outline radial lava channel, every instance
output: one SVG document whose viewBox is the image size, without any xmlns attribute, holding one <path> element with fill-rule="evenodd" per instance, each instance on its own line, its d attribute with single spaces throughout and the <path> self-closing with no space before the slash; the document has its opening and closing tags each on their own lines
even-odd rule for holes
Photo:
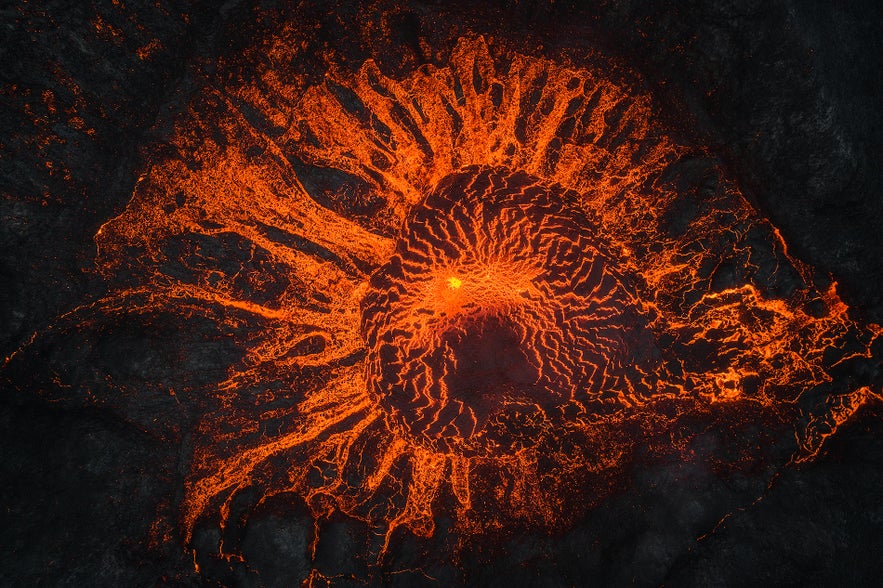
<svg viewBox="0 0 883 588">
<path fill-rule="evenodd" d="M 374 274 L 362 306 L 362 327 L 368 348 L 367 371 L 368 388 L 396 428 L 429 448 L 469 455 L 502 455 L 536 445 L 570 419 L 599 418 L 621 406 L 612 386 L 642 330 L 622 278 L 616 273 L 614 260 L 599 242 L 597 225 L 578 207 L 578 195 L 524 173 L 486 167 L 470 167 L 445 177 L 414 209 L 404 227 L 391 260 Z"/>
</svg>

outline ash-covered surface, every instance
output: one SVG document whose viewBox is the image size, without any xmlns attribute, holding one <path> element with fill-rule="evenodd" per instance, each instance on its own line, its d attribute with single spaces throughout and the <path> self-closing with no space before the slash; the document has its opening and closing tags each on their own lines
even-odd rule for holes
<svg viewBox="0 0 883 588">
<path fill-rule="evenodd" d="M 192 390 L 217 379 L 238 352 L 206 324 L 159 316 L 140 321 L 126 316 L 79 337 L 49 337 L 3 373 L 0 545 L 0 583 L 7 585 L 297 585 L 315 569 L 338 585 L 385 583 L 400 585 L 745 584 L 868 584 L 883 574 L 883 510 L 878 499 L 883 478 L 883 433 L 879 410 L 866 410 L 830 440 L 817 461 L 786 469 L 765 489 L 771 475 L 719 478 L 706 468 L 679 461 L 656 463 L 633 472 L 631 488 L 606 501 L 566 534 L 501 536 L 449 561 L 443 520 L 432 539 L 398 537 L 389 561 L 379 568 L 363 547 L 377 540 L 363 523 L 342 517 L 323 523 L 313 562 L 308 555 L 314 526 L 298 496 L 278 496 L 260 505 L 233 537 L 244 561 L 203 558 L 195 563 L 182 543 L 176 517 L 191 454 L 190 432 L 205 404 L 198 398 L 169 396 L 169 387 Z M 865 320 L 883 322 L 883 220 L 882 113 L 883 9 L 873 2 L 792 2 L 689 2 L 674 8 L 655 2 L 602 2 L 584 9 L 571 2 L 529 2 L 476 9 L 460 3 L 304 5 L 290 11 L 316 30 L 311 51 L 334 50 L 358 63 L 366 37 L 389 43 L 388 61 L 378 63 L 390 76 L 433 59 L 424 49 L 456 29 L 475 32 L 522 31 L 527 51 L 538 52 L 589 45 L 625 59 L 648 80 L 655 94 L 716 152 L 747 194 L 781 231 L 793 254 L 840 282 L 842 296 Z M 58 2 L 0 9 L 0 105 L 0 356 L 9 356 L 76 306 L 100 297 L 108 286 L 93 270 L 97 228 L 125 207 L 146 158 L 171 132 L 173 120 L 218 61 L 251 47 L 262 29 L 249 2 Z M 880 389 L 880 360 L 837 372 L 833 390 L 869 383 Z M 206 525 L 195 530 L 192 546 L 205 555 L 218 543 L 217 530 Z M 727 441 L 711 430 L 694 441 L 696 455 L 715 452 Z M 117 388 L 131 392 L 114 405 L 95 407 L 89 398 Z M 305 60 L 296 65 L 321 78 L 317 66 Z M 377 21 L 383 31 L 358 26 Z"/>
</svg>

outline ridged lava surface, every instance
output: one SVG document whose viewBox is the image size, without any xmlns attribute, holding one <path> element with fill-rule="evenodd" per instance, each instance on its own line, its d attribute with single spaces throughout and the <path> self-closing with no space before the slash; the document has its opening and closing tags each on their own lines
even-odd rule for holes
<svg viewBox="0 0 883 588">
<path fill-rule="evenodd" d="M 508 454 L 536 445 L 575 417 L 601 417 L 617 404 L 616 391 L 628 356 L 640 351 L 638 318 L 610 259 L 601 251 L 598 228 L 578 206 L 579 196 L 521 172 L 475 167 L 446 176 L 412 211 L 392 259 L 371 278 L 371 288 L 362 306 L 363 328 L 368 348 L 368 387 L 402 430 L 429 446 L 463 453 Z"/>
</svg>

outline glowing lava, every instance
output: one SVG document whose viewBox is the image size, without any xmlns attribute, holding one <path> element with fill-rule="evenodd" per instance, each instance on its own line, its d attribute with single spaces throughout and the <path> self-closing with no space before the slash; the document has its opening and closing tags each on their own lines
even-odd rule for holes
<svg viewBox="0 0 883 588">
<path fill-rule="evenodd" d="M 651 346 L 640 343 L 639 320 L 611 267 L 617 264 L 598 248 L 599 229 L 578 206 L 579 195 L 544 185 L 526 173 L 483 168 L 469 168 L 446 177 L 411 214 L 391 261 L 371 278 L 371 288 L 363 304 L 363 325 L 368 347 L 368 385 L 376 401 L 414 442 L 464 455 L 510 455 L 541 443 L 545 435 L 558 434 L 573 421 L 611 412 L 602 397 L 615 402 L 616 378 L 630 352 Z"/>
<path fill-rule="evenodd" d="M 250 496 L 253 503 L 287 491 L 302 496 L 318 521 L 339 511 L 368 522 L 388 543 L 397 527 L 428 537 L 440 515 L 452 518 L 461 535 L 519 525 L 545 529 L 565 527 L 620 485 L 637 448 L 650 456 L 688 454 L 689 440 L 700 429 L 720 428 L 736 440 L 750 427 L 797 436 L 795 459 L 811 459 L 829 434 L 881 391 L 863 387 L 825 392 L 832 365 L 867 355 L 881 329 L 855 324 L 832 283 L 817 291 L 810 269 L 790 257 L 776 230 L 757 213 L 704 149 L 676 141 L 629 70 L 595 55 L 570 66 L 566 60 L 527 56 L 479 37 L 460 39 L 445 66 L 424 65 L 398 81 L 383 75 L 371 59 L 352 72 L 332 62 L 324 81 L 280 74 L 305 45 L 293 24 L 262 45 L 247 75 L 202 91 L 178 124 L 170 148 L 150 162 L 126 210 L 97 234 L 101 270 L 122 287 L 91 308 L 107 313 L 166 313 L 203 317 L 234 338 L 244 357 L 204 394 L 206 411 L 196 431 L 181 523 L 187 540 L 200 519 L 228 522 L 234 500 Z M 765 455 L 763 443 L 750 437 L 728 464 L 735 469 Z"/>
</svg>

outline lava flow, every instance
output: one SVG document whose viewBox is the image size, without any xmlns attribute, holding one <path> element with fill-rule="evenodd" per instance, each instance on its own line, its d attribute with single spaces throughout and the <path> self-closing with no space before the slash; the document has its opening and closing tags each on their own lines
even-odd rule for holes
<svg viewBox="0 0 883 588">
<path fill-rule="evenodd" d="M 460 455 L 511 455 L 541 444 L 544 437 L 567 430 L 570 423 L 605 415 L 605 402 L 617 402 L 611 392 L 622 388 L 616 382 L 630 356 L 650 343 L 641 344 L 637 317 L 609 261 L 593 241 L 603 235 L 577 206 L 578 194 L 544 186 L 526 173 L 468 167 L 445 178 L 411 214 L 391 261 L 374 275 L 362 309 L 368 351 L 368 386 L 376 402 L 413 442 Z"/>
<path fill-rule="evenodd" d="M 677 139 L 636 77 L 625 68 L 594 55 L 573 64 L 566 59 L 524 55 L 501 40 L 462 38 L 444 65 L 423 65 L 400 79 L 388 78 L 370 58 L 353 71 L 332 62 L 320 80 L 280 72 L 303 48 L 299 31 L 290 25 L 263 45 L 247 75 L 208 86 L 193 99 L 166 151 L 157 151 L 125 211 L 98 231 L 99 263 L 106 277 L 127 284 L 97 305 L 107 313 L 164 313 L 204 317 L 233 338 L 244 354 L 205 394 L 206 413 L 198 425 L 180 521 L 187 541 L 203 519 L 227 525 L 235 502 L 294 492 L 304 499 L 318 521 L 337 512 L 366 521 L 384 539 L 381 554 L 398 528 L 429 537 L 439 517 L 451 518 L 461 536 L 514 526 L 548 530 L 564 528 L 624 483 L 635 455 L 691 457 L 690 440 L 698 431 L 716 428 L 744 438 L 728 468 L 765 458 L 769 447 L 746 431 L 756 426 L 793 441 L 793 460 L 812 459 L 828 435 L 881 391 L 860 385 L 848 390 L 827 389 L 834 366 L 869 356 L 881 329 L 856 324 L 835 289 L 790 255 L 775 228 L 754 210 L 706 149 Z"/>
</svg>

